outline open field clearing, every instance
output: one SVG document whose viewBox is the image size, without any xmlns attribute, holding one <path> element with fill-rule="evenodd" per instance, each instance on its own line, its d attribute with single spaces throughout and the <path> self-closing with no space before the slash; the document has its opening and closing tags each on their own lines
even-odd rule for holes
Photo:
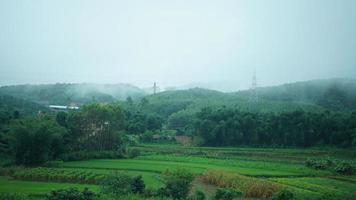
<svg viewBox="0 0 356 200">
<path fill-rule="evenodd" d="M 324 157 L 342 159 L 347 159 L 356 161 L 356 151 L 352 150 L 337 149 L 331 148 L 314 148 L 310 149 L 282 148 L 245 148 L 213 147 L 189 147 L 178 145 L 153 145 L 147 145 L 141 146 L 136 148 L 148 154 L 157 153 L 165 154 L 182 155 L 193 155 L 216 158 L 235 158 L 251 160 L 256 160 L 260 161 L 262 160 L 271 161 L 303 163 L 306 158 L 315 158 Z"/>
<path fill-rule="evenodd" d="M 98 191 L 99 187 L 94 185 L 80 184 L 57 183 L 51 182 L 43 182 L 29 181 L 25 181 L 13 180 L 7 177 L 2 177 L 1 175 L 0 180 L 0 192 L 8 192 L 15 193 L 30 194 L 39 195 L 47 193 L 52 190 L 75 187 L 79 189 L 88 188 L 94 191 Z"/>
<path fill-rule="evenodd" d="M 341 176 L 330 170 L 316 170 L 305 166 L 303 162 L 307 159 L 306 155 L 315 158 L 320 158 L 329 151 L 301 149 L 287 149 L 229 148 L 196 148 L 176 146 L 177 152 L 166 153 L 173 150 L 164 145 L 146 145 L 134 148 L 144 149 L 151 149 L 142 155 L 132 159 L 102 159 L 64 162 L 52 167 L 30 168 L 15 168 L 8 172 L 2 171 L 7 177 L 1 177 L 0 181 L 2 186 L 0 192 L 17 192 L 27 194 L 43 194 L 53 189 L 73 187 L 83 188 L 88 187 L 98 192 L 100 183 L 107 175 L 124 174 L 131 176 L 141 175 L 147 187 L 156 190 L 164 186 L 163 174 L 168 170 L 181 169 L 186 169 L 196 174 L 196 179 L 193 183 L 192 191 L 202 189 L 206 190 L 208 197 L 212 198 L 214 193 L 218 187 L 232 187 L 243 191 L 247 198 L 256 198 L 271 195 L 270 191 L 276 191 L 286 188 L 294 192 L 299 199 L 310 198 L 323 198 L 323 195 L 331 193 L 339 198 L 351 195 L 356 191 L 356 176 Z M 217 156 L 228 152 L 239 152 L 252 156 L 232 156 L 222 159 Z M 353 153 L 345 151 L 342 157 L 353 160 Z M 219 179 L 204 179 L 209 173 L 215 173 Z M 271 153 L 270 159 L 256 159 L 260 156 Z M 196 155 L 189 153 L 198 149 L 201 155 Z M 341 159 L 340 153 L 334 154 L 335 158 Z M 281 154 L 285 155 L 284 159 L 279 159 Z M 206 156 L 212 154 L 216 156 Z"/>
<path fill-rule="evenodd" d="M 302 165 L 296 164 L 291 164 L 257 161 L 250 161 L 234 159 L 223 160 L 188 156 L 187 157 L 177 156 L 151 155 L 153 156 L 143 156 L 136 159 L 118 160 L 101 160 L 79 161 L 64 163 L 62 167 L 79 168 L 100 169 L 140 171 L 147 172 L 154 172 L 159 173 L 172 168 L 189 168 L 192 172 L 201 173 L 208 169 L 217 169 L 237 172 L 244 175 L 257 176 L 271 177 L 308 176 L 327 175 L 330 173 L 312 170 Z"/>
<path fill-rule="evenodd" d="M 306 177 L 302 178 L 272 178 L 268 180 L 285 185 L 295 189 L 302 189 L 298 192 L 305 191 L 318 194 L 317 195 L 317 196 L 321 196 L 323 194 L 328 194 L 338 196 L 342 196 L 344 195 L 351 196 L 355 195 L 356 189 L 356 184 L 351 182 L 335 180 L 329 178 L 311 177 Z"/>
</svg>

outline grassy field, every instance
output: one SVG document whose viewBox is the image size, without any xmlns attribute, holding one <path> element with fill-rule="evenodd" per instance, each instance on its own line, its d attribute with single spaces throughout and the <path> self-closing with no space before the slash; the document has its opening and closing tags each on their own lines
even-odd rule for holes
<svg viewBox="0 0 356 200">
<path fill-rule="evenodd" d="M 64 163 L 62 167 L 97 169 L 122 170 L 126 170 L 142 172 L 148 172 L 159 173 L 171 168 L 187 168 L 196 173 L 202 173 L 208 169 L 217 169 L 236 172 L 240 174 L 261 177 L 281 177 L 304 176 L 319 176 L 332 175 L 326 171 L 317 171 L 307 168 L 300 164 L 290 164 L 273 162 L 240 160 L 236 159 L 223 159 L 225 160 L 210 158 L 205 158 L 190 156 L 176 156 L 152 155 L 150 156 L 142 156 L 136 159 L 122 160 L 99 160 L 79 161 Z"/>
<path fill-rule="evenodd" d="M 195 173 L 198 177 L 208 170 L 214 170 L 237 174 L 247 178 L 241 180 L 260 181 L 278 185 L 282 187 L 288 188 L 296 193 L 301 199 L 305 197 L 323 197 L 324 194 L 332 194 L 338 197 L 345 196 L 350 196 L 356 189 L 356 176 L 341 176 L 332 171 L 324 170 L 316 170 L 306 167 L 303 163 L 308 157 L 317 158 L 323 158 L 327 156 L 332 158 L 341 159 L 355 160 L 355 152 L 343 150 L 297 149 L 248 148 L 205 148 L 159 145 L 144 145 L 146 146 L 135 147 L 144 152 L 140 157 L 132 159 L 111 160 L 107 159 L 65 162 L 53 168 L 43 168 L 40 170 L 53 175 L 45 175 L 38 177 L 36 181 L 30 179 L 36 179 L 35 175 L 31 176 L 17 176 L 15 181 L 8 177 L 0 177 L 0 192 L 15 192 L 29 194 L 43 194 L 53 189 L 72 187 L 89 187 L 95 191 L 100 190 L 97 185 L 80 184 L 80 176 L 86 174 L 89 176 L 96 176 L 119 173 L 124 173 L 130 175 L 142 175 L 143 178 L 148 188 L 157 189 L 163 186 L 162 172 L 178 168 L 185 168 Z M 206 190 L 215 190 L 216 186 L 207 184 L 200 181 L 194 181 L 194 188 L 210 188 Z M 68 183 L 66 178 L 57 178 L 53 176 L 56 174 L 68 174 L 76 177 L 70 179 L 71 183 Z M 212 191 L 206 192 L 213 195 Z"/>
<path fill-rule="evenodd" d="M 65 188 L 69 188 L 74 187 L 80 189 L 88 188 L 94 191 L 99 191 L 99 187 L 95 185 L 78 184 L 60 183 L 46 182 L 24 181 L 14 180 L 10 178 L 6 177 L 0 176 L 0 192 L 10 192 L 28 194 L 34 194 L 38 195 L 40 194 L 44 194 L 52 190 Z"/>
</svg>

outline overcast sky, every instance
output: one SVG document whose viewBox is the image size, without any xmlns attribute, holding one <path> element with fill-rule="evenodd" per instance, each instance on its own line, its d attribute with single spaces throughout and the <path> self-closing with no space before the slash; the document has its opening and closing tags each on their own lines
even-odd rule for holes
<svg viewBox="0 0 356 200">
<path fill-rule="evenodd" d="M 108 83 L 130 83 L 142 87 L 150 86 L 155 81 L 162 87 L 201 83 L 218 84 L 230 89 L 243 89 L 250 85 L 253 72 L 256 69 L 259 86 L 273 85 L 283 83 L 313 79 L 337 77 L 356 77 L 356 0 L 193 0 L 38 0 L 0 0 L 0 85 L 32 83 L 81 82 Z"/>
</svg>

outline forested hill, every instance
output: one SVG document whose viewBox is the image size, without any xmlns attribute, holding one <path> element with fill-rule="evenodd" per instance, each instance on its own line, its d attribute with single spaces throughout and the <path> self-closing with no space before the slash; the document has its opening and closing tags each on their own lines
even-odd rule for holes
<svg viewBox="0 0 356 200">
<path fill-rule="evenodd" d="M 143 90 L 137 87 L 126 84 L 55 84 L 33 85 L 24 85 L 6 86 L 0 87 L 0 96 L 10 96 L 44 105 L 55 104 L 65 105 L 74 104 L 81 105 L 92 102 L 109 103 L 126 100 L 129 97 L 138 100 L 135 103 L 139 104 L 140 98 L 145 97 L 148 101 L 147 111 L 153 111 L 164 117 L 168 117 L 172 114 L 182 110 L 197 111 L 204 107 L 231 107 L 247 111 L 262 112 L 280 112 L 298 110 L 317 110 L 325 108 L 330 110 L 343 111 L 356 110 L 356 79 L 324 79 L 286 84 L 278 86 L 257 88 L 259 98 L 257 102 L 251 101 L 251 91 L 247 90 L 233 93 L 225 93 L 206 89 L 196 88 L 185 90 L 177 90 L 161 92 L 155 95 L 149 95 Z"/>
<path fill-rule="evenodd" d="M 289 102 L 297 102 L 313 104 L 321 106 L 328 109 L 340 111 L 351 110 L 356 110 L 356 79 L 325 79 L 321 80 L 316 80 L 286 84 L 278 86 L 258 88 L 257 91 L 260 98 L 268 100 L 273 100 Z M 243 91 L 235 93 L 236 95 L 243 96 L 248 96 L 250 93 L 250 91 Z"/>
<path fill-rule="evenodd" d="M 58 104 L 62 105 L 75 104 L 80 105 L 94 101 L 98 102 L 109 103 L 114 102 L 118 100 L 123 100 L 130 96 L 134 98 L 139 97 L 146 95 L 144 91 L 137 87 L 127 84 L 45 84 L 41 85 L 24 85 L 6 86 L 0 87 L 0 95 L 6 95 L 15 97 L 45 105 L 52 104 Z"/>
</svg>

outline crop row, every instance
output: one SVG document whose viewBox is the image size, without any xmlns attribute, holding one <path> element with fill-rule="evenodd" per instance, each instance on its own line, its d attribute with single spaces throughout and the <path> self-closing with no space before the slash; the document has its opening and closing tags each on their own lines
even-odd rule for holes
<svg viewBox="0 0 356 200">
<path fill-rule="evenodd" d="M 89 184 L 98 184 L 104 180 L 107 176 L 107 174 L 101 173 L 96 172 L 91 170 L 77 170 L 69 169 L 51 168 L 47 168 L 39 167 L 37 168 L 29 168 L 17 169 L 7 173 L 7 175 L 17 180 L 39 181 L 52 182 L 78 183 Z"/>
</svg>

